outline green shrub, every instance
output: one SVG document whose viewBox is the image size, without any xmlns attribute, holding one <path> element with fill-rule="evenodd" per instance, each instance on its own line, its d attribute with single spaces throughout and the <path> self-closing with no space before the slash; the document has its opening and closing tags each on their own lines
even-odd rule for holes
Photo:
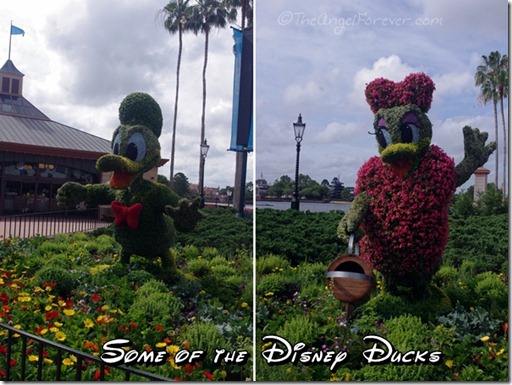
<svg viewBox="0 0 512 385">
<path fill-rule="evenodd" d="M 221 278 L 225 279 L 229 277 L 237 274 L 237 270 L 227 265 L 217 265 L 211 267 L 211 273 Z"/>
<path fill-rule="evenodd" d="M 182 342 L 188 340 L 190 345 L 190 350 L 203 350 L 206 354 L 207 360 L 212 361 L 215 356 L 215 350 L 224 348 L 229 351 L 231 346 L 225 337 L 221 333 L 215 324 L 210 322 L 197 322 L 184 329 L 181 336 Z"/>
<path fill-rule="evenodd" d="M 319 285 L 325 286 L 326 282 L 326 276 L 328 265 L 320 262 L 314 263 L 304 263 L 300 264 L 297 268 L 296 274 L 300 277 L 301 282 L 315 283 Z"/>
<path fill-rule="evenodd" d="M 199 278 L 204 277 L 210 273 L 211 271 L 211 267 L 208 261 L 204 259 L 200 258 L 192 260 L 191 259 L 188 263 L 188 268 L 189 270 L 194 276 Z"/>
<path fill-rule="evenodd" d="M 164 324 L 171 320 L 175 322 L 178 320 L 182 307 L 181 301 L 167 293 L 153 292 L 144 296 L 138 296 L 130 308 L 128 313 L 129 317 L 141 322 Z"/>
<path fill-rule="evenodd" d="M 54 288 L 55 292 L 56 292 L 63 297 L 68 297 L 76 287 L 78 283 L 73 275 L 70 271 L 65 269 L 61 267 L 52 266 L 48 266 L 40 269 L 34 276 L 34 281 L 36 285 L 42 287 L 44 283 L 48 282 L 52 282 L 56 284 Z"/>
<path fill-rule="evenodd" d="M 427 324 L 423 323 L 421 318 L 407 314 L 392 318 L 385 322 L 386 332 L 384 336 L 394 347 L 397 351 L 404 352 L 412 350 L 419 351 L 435 351 L 430 342 L 432 332 Z M 382 365 L 366 365 L 360 370 L 355 373 L 353 379 L 363 381 L 407 381 L 409 382 L 430 380 L 428 381 L 444 380 L 442 373 L 443 368 L 427 363 L 426 364 L 408 365 L 394 365 L 390 364 Z"/>
<path fill-rule="evenodd" d="M 284 298 L 291 298 L 296 292 L 300 291 L 301 286 L 300 282 L 296 276 L 291 275 L 287 275 L 280 273 L 272 273 L 264 276 L 258 280 L 257 285 L 257 294 L 263 296 L 269 293 L 273 293 L 274 296 Z"/>
<path fill-rule="evenodd" d="M 503 282 L 498 274 L 491 272 L 486 272 L 480 274 L 475 277 L 476 284 L 475 289 L 476 299 L 476 303 L 481 306 L 484 307 L 490 311 L 492 315 L 496 315 L 508 307 L 508 286 Z"/>
<path fill-rule="evenodd" d="M 129 272 L 126 276 L 126 278 L 130 284 L 132 284 L 138 286 L 144 285 L 147 282 L 155 278 L 154 277 L 151 273 L 150 273 L 144 270 L 134 270 Z"/>
<path fill-rule="evenodd" d="M 137 298 L 142 299 L 143 299 L 154 293 L 167 293 L 170 291 L 169 290 L 165 283 L 161 281 L 155 279 L 151 279 L 146 282 L 137 290 L 136 295 L 137 293 Z"/>
<path fill-rule="evenodd" d="M 203 258 L 210 260 L 220 255 L 218 250 L 214 247 L 205 247 L 204 249 L 203 247 L 202 254 Z"/>
<path fill-rule="evenodd" d="M 256 272 L 258 275 L 269 274 L 275 271 L 275 269 L 289 269 L 290 265 L 289 261 L 279 256 L 272 254 L 261 256 L 256 259 Z"/>
<path fill-rule="evenodd" d="M 68 257 L 67 255 L 63 254 L 57 254 L 52 256 L 45 262 L 45 266 L 49 266 L 58 267 L 65 269 L 71 269 L 72 267 L 72 262 Z"/>
<path fill-rule="evenodd" d="M 287 340 L 293 345 L 299 342 L 303 342 L 307 345 L 311 345 L 316 342 L 319 337 L 318 332 L 319 324 L 306 315 L 296 315 L 285 321 L 284 325 L 277 331 L 277 335 L 281 336 Z"/>
<path fill-rule="evenodd" d="M 211 266 L 213 267 L 219 265 L 224 265 L 228 266 L 229 264 L 228 260 L 225 257 L 221 256 L 216 256 L 209 261 Z"/>
<path fill-rule="evenodd" d="M 188 260 L 195 259 L 199 256 L 199 251 L 197 247 L 193 245 L 187 245 L 182 248 L 182 251 L 184 258 Z"/>
</svg>

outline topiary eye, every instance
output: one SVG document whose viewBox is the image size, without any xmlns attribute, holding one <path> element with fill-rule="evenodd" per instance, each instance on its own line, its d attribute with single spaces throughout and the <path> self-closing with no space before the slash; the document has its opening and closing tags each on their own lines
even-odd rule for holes
<svg viewBox="0 0 512 385">
<path fill-rule="evenodd" d="M 119 155 L 119 151 L 120 133 L 116 134 L 112 142 L 112 150 L 113 154 Z"/>
<path fill-rule="evenodd" d="M 392 144 L 392 140 L 388 130 L 386 127 L 379 126 L 377 129 L 376 136 L 379 146 L 383 148 L 383 149 L 387 147 L 388 145 Z"/>
<path fill-rule="evenodd" d="M 417 143 L 419 140 L 419 129 L 415 124 L 409 123 L 405 123 L 400 126 L 401 134 L 401 138 L 403 143 Z"/>
<path fill-rule="evenodd" d="M 125 156 L 130 159 L 137 162 L 141 162 L 144 158 L 146 154 L 146 141 L 144 137 L 141 132 L 136 132 L 129 138 L 125 153 Z"/>
</svg>

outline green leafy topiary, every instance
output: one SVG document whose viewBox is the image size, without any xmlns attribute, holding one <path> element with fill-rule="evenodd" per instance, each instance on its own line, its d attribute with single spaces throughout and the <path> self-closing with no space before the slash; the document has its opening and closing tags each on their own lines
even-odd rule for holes
<svg viewBox="0 0 512 385">
<path fill-rule="evenodd" d="M 159 105 L 150 95 L 140 92 L 136 92 L 128 95 L 121 103 L 119 109 L 119 121 L 124 125 L 141 125 L 149 127 L 153 132 L 156 137 L 160 136 L 163 123 L 162 113 Z"/>
<path fill-rule="evenodd" d="M 319 326 L 319 324 L 311 320 L 311 318 L 306 315 L 294 315 L 291 319 L 287 320 L 281 328 L 277 332 L 278 335 L 287 340 L 293 345 L 299 342 L 303 342 L 307 345 L 311 345 L 316 342 Z"/>
</svg>

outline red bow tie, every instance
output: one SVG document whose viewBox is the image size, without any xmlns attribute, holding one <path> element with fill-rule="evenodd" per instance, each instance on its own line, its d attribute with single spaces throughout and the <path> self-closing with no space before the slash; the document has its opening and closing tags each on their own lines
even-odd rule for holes
<svg viewBox="0 0 512 385">
<path fill-rule="evenodd" d="M 142 203 L 137 203 L 131 206 L 126 206 L 122 203 L 118 201 L 112 201 L 111 206 L 115 215 L 115 226 L 121 226 L 125 223 L 132 229 L 137 229 L 139 222 L 139 217 L 142 210 Z"/>
</svg>

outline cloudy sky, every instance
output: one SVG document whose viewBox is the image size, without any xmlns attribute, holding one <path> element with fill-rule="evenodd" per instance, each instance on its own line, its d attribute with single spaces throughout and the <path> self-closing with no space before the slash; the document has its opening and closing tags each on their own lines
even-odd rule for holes
<svg viewBox="0 0 512 385">
<path fill-rule="evenodd" d="M 11 58 L 18 69 L 24 73 L 24 96 L 53 120 L 110 140 L 113 131 L 119 123 L 117 115 L 119 103 L 129 92 L 140 91 L 150 93 L 161 106 L 164 117 L 163 133 L 160 139 L 163 158 L 169 159 L 171 154 L 172 125 L 175 90 L 175 74 L 178 43 L 177 35 L 171 35 L 165 30 L 156 13 L 167 4 L 167 0 L 116 0 L 110 1 L 88 0 L 19 0 L 2 2 L 0 24 L 0 50 L 4 62 L 8 57 L 10 23 L 25 30 L 25 36 L 12 36 Z M 232 52 L 233 40 L 230 28 L 211 34 L 207 78 L 207 94 L 206 135 L 210 148 L 206 162 L 205 185 L 214 187 L 234 186 L 235 153 L 226 151 L 230 144 L 234 56 Z M 198 180 L 202 83 L 201 79 L 204 48 L 204 36 L 191 34 L 184 37 L 181 77 L 175 164 L 175 172 L 183 172 L 192 184 Z M 248 164 L 248 181 L 252 180 L 254 155 L 250 154 Z M 158 171 L 168 177 L 170 172 L 168 163 Z"/>
<path fill-rule="evenodd" d="M 436 88 L 428 115 L 433 124 L 433 141 L 458 163 L 463 159 L 463 143 L 462 126 L 469 125 L 489 132 L 490 139 L 494 140 L 494 118 L 492 105 L 481 105 L 477 99 L 479 91 L 474 85 L 474 74 L 482 56 L 496 50 L 506 55 L 508 48 L 507 2 L 500 0 L 412 0 L 408 1 L 328 0 L 263 0 L 256 3 L 256 104 L 257 118 L 256 178 L 264 177 L 270 184 L 284 174 L 294 178 L 296 148 L 292 124 L 301 112 L 306 127 L 300 157 L 300 172 L 309 175 L 319 182 L 337 177 L 348 186 L 354 186 L 357 171 L 364 161 L 378 153 L 375 138 L 367 133 L 372 130 L 373 116 L 364 98 L 365 84 L 379 76 L 400 82 L 410 72 L 424 72 L 433 78 Z M 494 154 L 486 165 L 491 171 L 489 181 L 494 182 Z M 471 178 L 463 187 L 467 188 L 472 182 Z"/>
</svg>

